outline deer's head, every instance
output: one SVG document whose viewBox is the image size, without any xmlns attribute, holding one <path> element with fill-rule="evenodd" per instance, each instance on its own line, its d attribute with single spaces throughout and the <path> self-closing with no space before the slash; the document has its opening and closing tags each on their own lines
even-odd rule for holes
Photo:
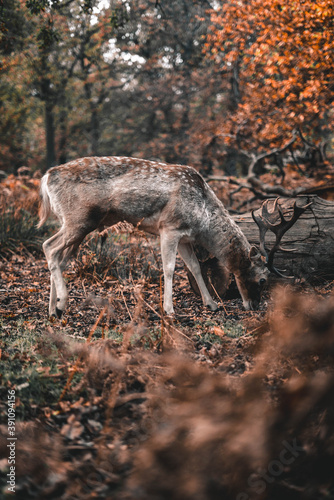
<svg viewBox="0 0 334 500">
<path fill-rule="evenodd" d="M 248 257 L 243 263 L 238 274 L 235 274 L 237 285 L 243 300 L 243 304 L 246 310 L 255 310 L 258 308 L 263 290 L 268 280 L 270 273 L 266 264 L 266 260 L 263 256 L 258 248 L 254 246 L 251 246 Z"/>
</svg>

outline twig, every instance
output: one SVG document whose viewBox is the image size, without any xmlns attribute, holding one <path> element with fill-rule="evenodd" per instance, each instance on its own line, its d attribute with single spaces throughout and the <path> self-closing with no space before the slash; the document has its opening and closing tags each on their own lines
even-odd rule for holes
<svg viewBox="0 0 334 500">
<path fill-rule="evenodd" d="M 127 305 L 127 303 L 122 289 L 121 288 L 120 283 L 118 283 L 118 287 L 121 293 L 123 300 L 124 303 L 129 316 L 131 321 L 133 320 L 132 316 Z"/>
<path fill-rule="evenodd" d="M 223 302 L 212 282 L 211 277 L 208 277 L 210 284 L 216 295 L 219 300 L 219 301 L 222 305 L 223 308 L 226 315 L 228 316 L 229 314 L 226 309 Z"/>
<path fill-rule="evenodd" d="M 174 330 L 182 336 L 184 336 L 188 340 L 192 342 L 194 341 L 180 330 L 173 325 L 170 325 L 173 330 Z M 144 300 L 145 305 L 146 305 L 161 319 L 162 316 L 146 301 Z"/>
</svg>

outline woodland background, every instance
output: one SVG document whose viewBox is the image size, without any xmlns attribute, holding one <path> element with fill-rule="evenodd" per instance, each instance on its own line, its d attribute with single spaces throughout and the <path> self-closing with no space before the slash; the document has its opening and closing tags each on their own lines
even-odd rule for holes
<svg viewBox="0 0 334 500">
<path fill-rule="evenodd" d="M 57 228 L 54 220 L 37 230 L 40 175 L 51 166 L 86 155 L 126 155 L 193 165 L 202 173 L 229 210 L 241 219 L 264 198 L 313 193 L 330 200 L 333 196 L 334 3 L 330 0 L 138 0 L 132 1 L 56 0 L 0 0 L 0 363 L 0 498 L 36 499 L 185 500 L 334 500 L 333 468 L 334 464 L 334 302 L 332 277 L 307 269 L 292 280 L 272 283 L 264 293 L 259 311 L 243 311 L 241 299 L 231 287 L 217 312 L 206 311 L 190 287 L 184 267 L 178 259 L 174 283 L 175 317 L 169 318 L 162 313 L 162 267 L 158 241 L 133 228 L 119 226 L 110 231 L 103 246 L 97 232 L 88 236 L 64 276 L 69 290 L 69 307 L 62 321 L 48 319 L 49 272 L 40 246 Z M 16 496 L 8 493 L 8 390 L 16 392 Z M 333 229 L 333 213 L 330 209 L 312 233 L 315 249 L 319 234 L 327 234 L 326 215 Z"/>
<path fill-rule="evenodd" d="M 21 166 L 44 170 L 52 166 L 84 155 L 126 155 L 194 165 L 208 175 L 215 166 L 231 176 L 246 174 L 250 155 L 263 153 L 286 144 L 298 132 L 300 137 L 294 147 L 296 164 L 300 155 L 310 170 L 322 165 L 332 148 L 334 82 L 333 77 L 333 3 L 329 0 L 288 2 L 283 0 L 243 1 L 231 0 L 222 2 L 206 0 L 155 1 L 39 0 L 2 0 L 0 6 L 1 29 L 0 132 L 0 168 L 13 174 Z M 278 157 L 273 162 L 280 169 L 283 160 Z"/>
</svg>

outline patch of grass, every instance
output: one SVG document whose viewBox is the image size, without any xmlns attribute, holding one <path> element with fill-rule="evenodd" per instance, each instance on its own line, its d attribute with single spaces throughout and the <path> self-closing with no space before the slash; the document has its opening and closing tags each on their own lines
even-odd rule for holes
<svg viewBox="0 0 334 500">
<path fill-rule="evenodd" d="M 94 333 L 94 339 L 102 339 L 104 334 L 105 340 L 111 340 L 117 343 L 118 344 L 122 344 L 123 340 L 123 333 L 121 327 L 117 326 L 114 327 L 101 329 L 103 328 L 101 327 L 97 327 Z"/>
<path fill-rule="evenodd" d="M 202 334 L 197 334 L 195 337 L 196 340 L 202 344 L 206 345 L 221 344 L 223 343 L 223 339 L 222 337 L 211 332 L 206 332 Z"/>
<path fill-rule="evenodd" d="M 74 356 L 64 359 L 62 352 L 58 347 L 55 338 L 49 336 L 40 329 L 32 329 L 32 325 L 21 320 L 10 327 L 0 324 L 1 336 L 0 336 L 2 348 L 1 352 L 0 383 L 0 419 L 6 419 L 6 405 L 8 389 L 16 389 L 16 416 L 18 420 L 26 420 L 34 416 L 36 409 L 54 406 L 58 401 L 68 377 L 68 364 L 74 362 Z M 74 384 L 80 380 L 81 376 L 78 372 L 75 376 Z"/>
<path fill-rule="evenodd" d="M 162 340 L 162 334 L 161 327 L 162 326 L 158 325 L 150 328 L 145 328 L 142 332 L 134 334 L 131 340 L 131 344 L 141 345 L 144 349 L 148 349 L 150 350 L 159 346 Z"/>
<path fill-rule="evenodd" d="M 135 331 L 132 335 L 130 339 L 130 345 L 135 346 L 141 346 L 145 349 L 151 349 L 157 346 L 161 341 L 161 327 L 159 323 L 157 326 L 152 326 L 149 328 L 143 325 L 142 326 L 138 325 Z M 107 340 L 111 340 L 115 342 L 120 345 L 123 343 L 124 334 L 121 327 L 117 326 L 104 332 L 105 338 Z M 98 339 L 102 338 L 102 328 L 98 327 L 94 334 L 94 338 Z"/>
<path fill-rule="evenodd" d="M 202 343 L 206 343 L 211 345 L 215 343 L 222 344 L 225 335 L 230 338 L 239 338 L 245 334 L 245 328 L 240 321 L 232 320 L 229 319 L 223 322 L 216 321 L 209 319 L 211 320 L 197 321 L 195 324 L 195 328 L 201 331 L 202 333 L 195 336 Z M 215 327 L 222 332 L 220 334 L 215 334 Z"/>
<path fill-rule="evenodd" d="M 227 336 L 231 338 L 238 338 L 244 335 L 245 333 L 245 328 L 241 322 L 239 321 L 232 320 L 228 320 L 224 323 L 223 327 L 224 331 L 225 331 Z"/>
</svg>

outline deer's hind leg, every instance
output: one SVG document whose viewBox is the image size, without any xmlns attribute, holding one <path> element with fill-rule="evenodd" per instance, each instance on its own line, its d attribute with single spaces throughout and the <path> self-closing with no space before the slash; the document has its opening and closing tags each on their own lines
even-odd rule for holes
<svg viewBox="0 0 334 500">
<path fill-rule="evenodd" d="M 57 301 L 57 292 L 55 280 L 55 274 L 54 270 L 55 266 L 53 254 L 54 251 L 59 245 L 62 240 L 62 236 L 63 232 L 62 229 L 54 235 L 43 243 L 43 250 L 46 258 L 50 273 L 50 287 L 49 310 L 49 316 L 52 317 L 52 316 L 56 317 L 57 315 L 56 311 Z"/>
<path fill-rule="evenodd" d="M 68 294 L 64 279 L 62 274 L 70 257 L 78 247 L 86 234 L 77 234 L 67 238 L 65 228 L 61 228 L 54 236 L 44 242 L 43 248 L 51 275 L 51 283 L 49 307 L 49 315 L 60 318 L 65 310 L 68 298 Z"/>
</svg>

